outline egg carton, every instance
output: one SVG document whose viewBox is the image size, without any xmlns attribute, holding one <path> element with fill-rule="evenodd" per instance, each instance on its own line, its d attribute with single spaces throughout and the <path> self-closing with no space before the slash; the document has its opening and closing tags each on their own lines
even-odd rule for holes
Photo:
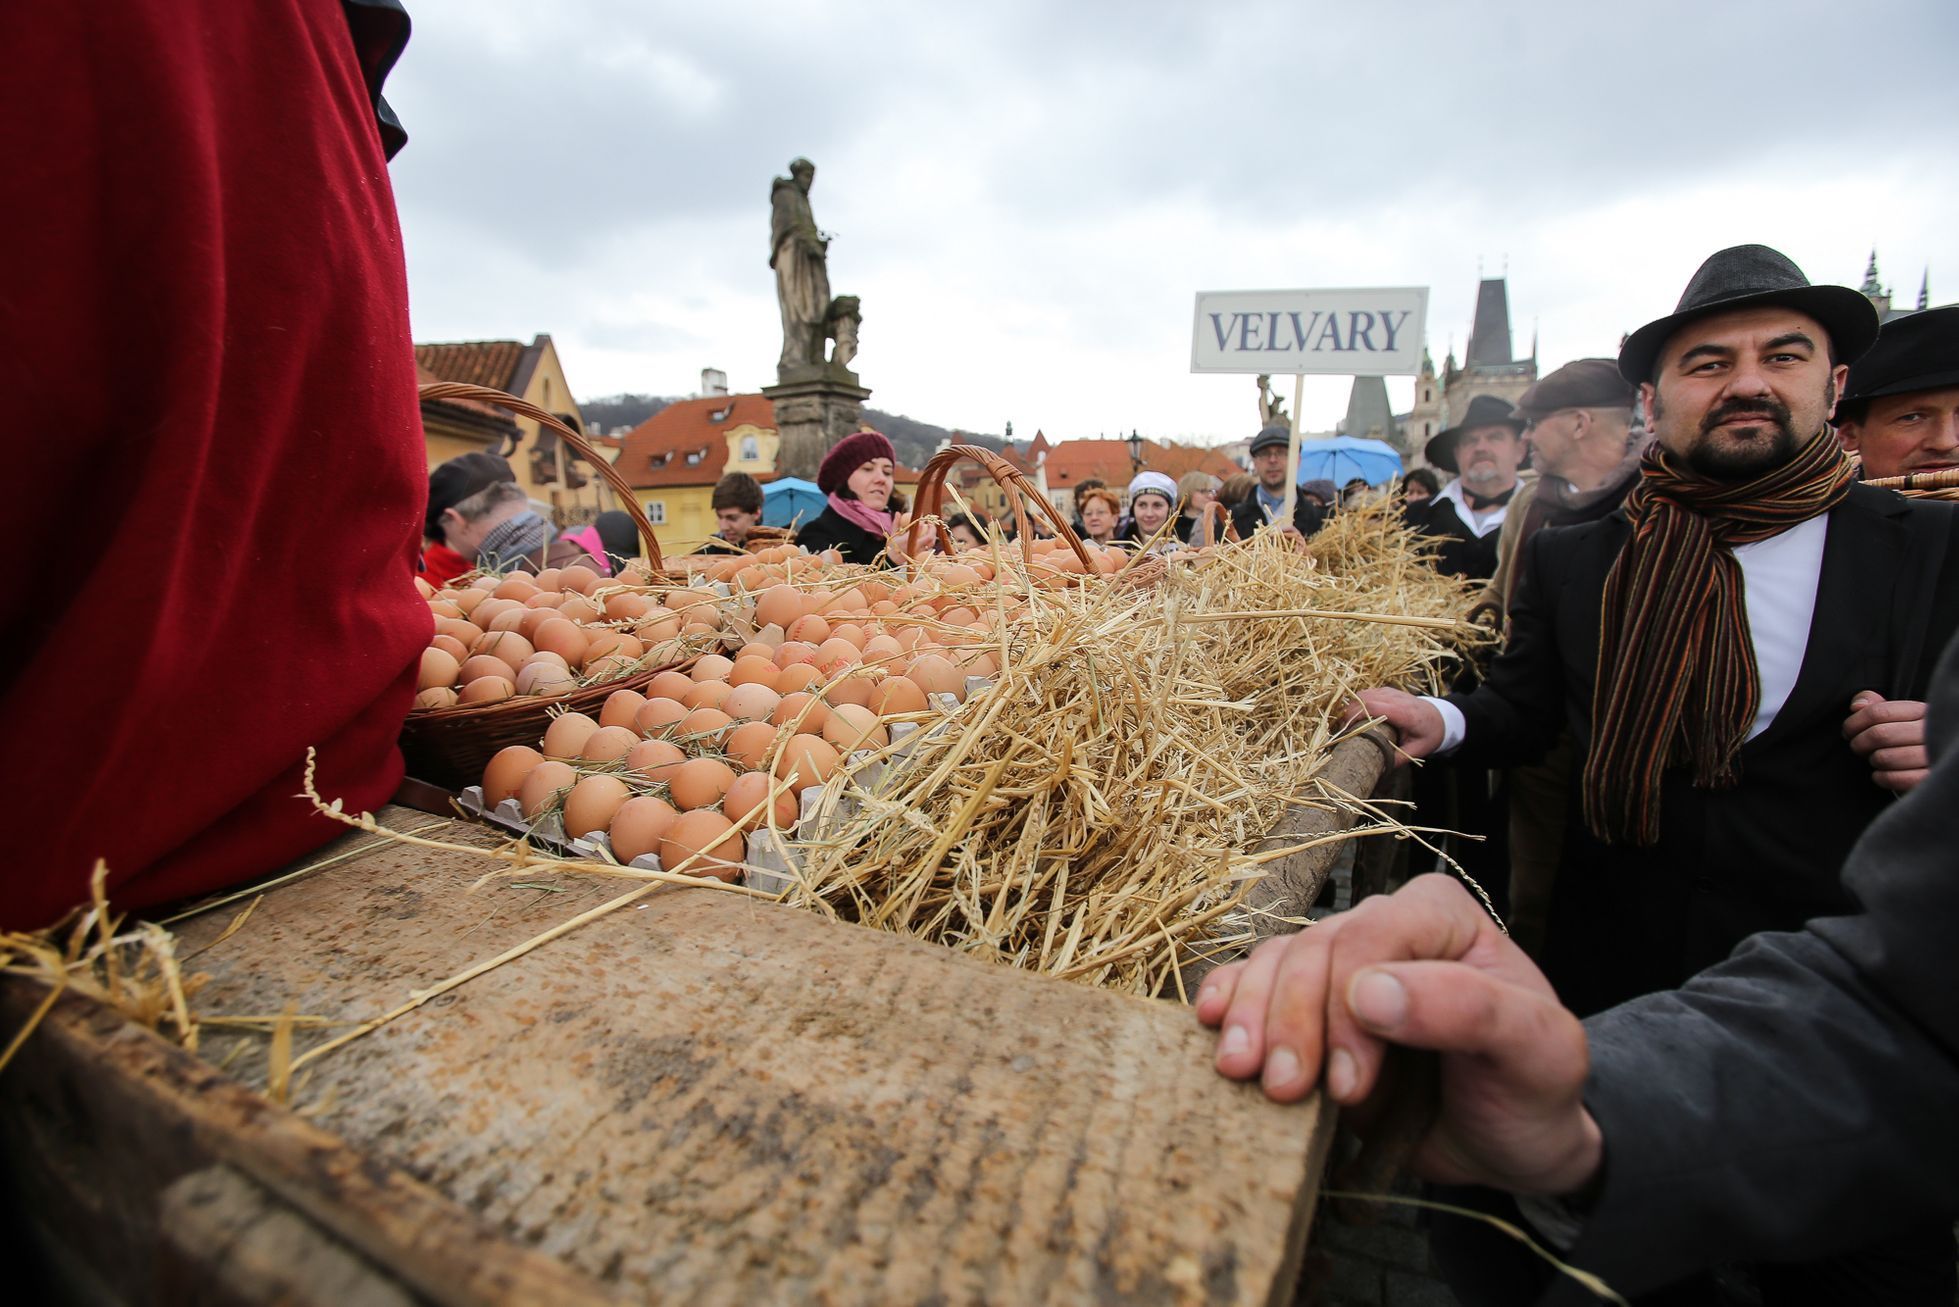
<svg viewBox="0 0 1959 1307">
<path fill-rule="evenodd" d="M 582 837 L 568 837 L 563 830 L 561 814 L 554 811 L 535 821 L 526 818 L 516 800 L 509 798 L 490 806 L 481 785 L 466 787 L 457 798 L 460 807 L 476 817 L 530 840 L 532 844 L 569 859 L 616 862 L 607 834 L 599 831 Z M 752 833 L 747 840 L 748 853 L 738 882 L 764 893 L 779 894 L 797 883 L 789 859 L 773 832 L 763 829 Z M 631 869 L 665 871 L 658 855 L 647 852 L 622 865 Z M 813 788 L 801 796 L 802 807 L 797 826 L 816 809 L 819 795 Z"/>
</svg>

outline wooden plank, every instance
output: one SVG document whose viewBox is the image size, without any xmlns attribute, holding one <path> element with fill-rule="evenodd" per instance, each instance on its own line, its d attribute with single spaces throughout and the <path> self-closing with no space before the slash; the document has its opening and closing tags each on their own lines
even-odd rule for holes
<svg viewBox="0 0 1959 1307">
<path fill-rule="evenodd" d="M 1332 865 L 1341 852 L 1341 842 L 1329 841 L 1273 861 L 1266 868 L 1267 875 L 1247 891 L 1246 904 L 1260 912 L 1254 927 L 1263 938 L 1298 930 L 1283 918 L 1302 916 L 1319 896 Z M 1384 772 L 1388 757 L 1372 731 L 1343 741 L 1331 751 L 1319 778 L 1329 796 L 1352 795 L 1365 799 L 1373 794 Z M 1350 828 L 1356 823 L 1356 815 L 1329 802 L 1324 804 L 1292 804 L 1266 837 L 1267 844 L 1277 847 L 1306 842 Z"/>
<path fill-rule="evenodd" d="M 635 905 L 544 946 L 315 1063 L 295 1089 L 308 1118 L 391 1173 L 405 1173 L 458 1203 L 509 1241 L 628 1296 L 687 1302 L 1280 1302 L 1291 1298 L 1332 1118 L 1316 1104 L 1284 1109 L 1211 1070 L 1212 1036 L 1179 1006 L 1096 991 L 955 956 L 940 948 L 713 891 L 661 888 Z M 200 1010 L 362 1019 L 621 892 L 621 882 L 531 872 L 522 881 L 564 891 L 469 886 L 491 864 L 463 855 L 382 846 L 274 888 L 244 928 L 190 963 L 211 974 Z M 263 1084 L 263 1037 L 207 1035 L 204 1054 L 249 1083 Z M 182 923 L 181 955 L 217 939 L 235 907 Z M 223 1159 L 317 1218 L 319 1214 L 237 1156 Z M 391 1270 L 386 1250 L 347 1240 Z M 457 824 L 444 837 L 487 838 Z"/>
</svg>

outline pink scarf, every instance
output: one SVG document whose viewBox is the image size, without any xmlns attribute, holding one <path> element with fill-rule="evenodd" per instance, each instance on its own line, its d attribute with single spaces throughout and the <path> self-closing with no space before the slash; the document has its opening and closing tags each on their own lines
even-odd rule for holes
<svg viewBox="0 0 1959 1307">
<path fill-rule="evenodd" d="M 599 571 L 602 576 L 612 576 L 612 566 L 596 526 L 589 526 L 563 532 L 559 538 L 575 543 L 590 556 L 589 565 Z"/>
<path fill-rule="evenodd" d="M 894 516 L 888 511 L 872 510 L 860 500 L 843 498 L 833 492 L 828 495 L 829 506 L 847 520 L 882 539 L 888 537 L 894 529 Z"/>
</svg>

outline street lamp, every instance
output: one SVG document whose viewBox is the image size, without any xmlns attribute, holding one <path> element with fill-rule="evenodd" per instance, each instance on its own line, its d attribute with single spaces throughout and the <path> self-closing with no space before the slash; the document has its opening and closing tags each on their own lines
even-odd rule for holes
<svg viewBox="0 0 1959 1307">
<path fill-rule="evenodd" d="M 1132 434 L 1126 441 L 1132 464 L 1132 473 L 1140 471 L 1143 463 L 1142 453 L 1143 447 L 1143 442 L 1137 430 L 1132 427 Z"/>
</svg>

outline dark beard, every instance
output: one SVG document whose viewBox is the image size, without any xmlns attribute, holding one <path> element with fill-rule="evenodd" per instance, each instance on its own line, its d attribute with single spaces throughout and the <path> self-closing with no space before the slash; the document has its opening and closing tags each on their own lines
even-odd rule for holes
<svg viewBox="0 0 1959 1307">
<path fill-rule="evenodd" d="M 1752 441 L 1737 447 L 1722 447 L 1700 440 L 1687 455 L 1684 462 L 1694 471 L 1712 480 L 1745 480 L 1784 465 L 1796 455 L 1802 444 L 1795 431 L 1790 410 L 1778 400 L 1770 398 L 1762 400 L 1730 400 L 1709 411 L 1700 422 L 1700 434 L 1704 439 L 1725 422 L 1738 417 L 1759 416 L 1774 429 L 1772 436 L 1765 441 Z"/>
</svg>

